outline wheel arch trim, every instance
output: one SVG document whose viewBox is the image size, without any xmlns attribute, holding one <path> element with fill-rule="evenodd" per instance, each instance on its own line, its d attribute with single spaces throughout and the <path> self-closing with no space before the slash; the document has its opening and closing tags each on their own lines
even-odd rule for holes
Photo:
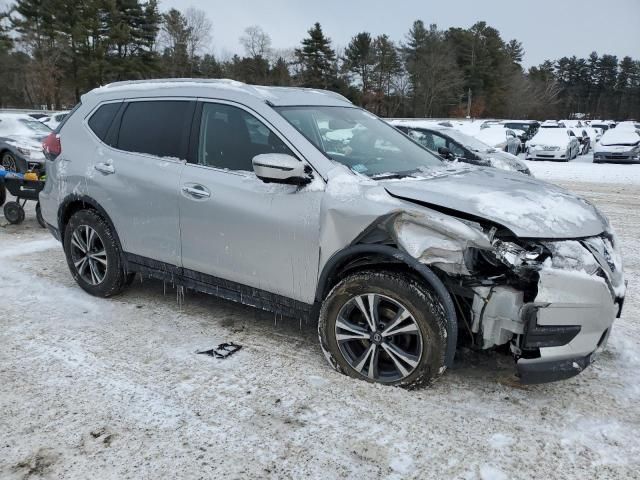
<svg viewBox="0 0 640 480">
<path fill-rule="evenodd" d="M 57 221 L 62 243 L 64 243 L 65 219 L 66 214 L 71 206 L 74 204 L 81 204 L 86 207 L 82 209 L 90 208 L 97 211 L 100 216 L 107 222 L 118 244 L 123 260 L 125 260 L 122 250 L 122 244 L 114 224 L 107 212 L 95 199 L 86 195 L 70 194 L 60 203 L 57 215 Z"/>
</svg>

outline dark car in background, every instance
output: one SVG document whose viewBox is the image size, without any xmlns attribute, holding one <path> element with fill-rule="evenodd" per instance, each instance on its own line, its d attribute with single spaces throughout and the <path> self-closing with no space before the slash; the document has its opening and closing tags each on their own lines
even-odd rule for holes
<svg viewBox="0 0 640 480">
<path fill-rule="evenodd" d="M 514 121 L 508 120 L 510 121 L 503 121 L 502 124 L 504 127 L 512 130 L 524 132 L 523 134 L 518 135 L 523 145 L 534 136 L 537 132 L 540 126 L 540 122 L 533 120 L 524 120 Z"/>
</svg>

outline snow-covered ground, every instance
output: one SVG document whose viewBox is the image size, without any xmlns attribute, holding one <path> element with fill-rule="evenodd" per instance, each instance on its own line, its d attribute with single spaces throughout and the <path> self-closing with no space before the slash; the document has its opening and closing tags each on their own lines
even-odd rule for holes
<svg viewBox="0 0 640 480">
<path fill-rule="evenodd" d="M 593 164 L 593 154 L 590 153 L 579 157 L 569 162 L 531 161 L 525 161 L 534 175 L 539 178 L 551 181 L 569 181 L 614 184 L 640 184 L 640 164 Z M 524 153 L 519 156 L 524 160 Z"/>
<path fill-rule="evenodd" d="M 38 225 L 31 209 L 23 226 L 10 226 L 0 217 L 0 478 L 300 478 L 457 478 L 468 479 L 591 478 L 606 479 L 637 478 L 640 470 L 640 323 L 640 298 L 636 287 L 640 282 L 640 166 L 592 165 L 582 162 L 556 164 L 530 163 L 537 177 L 554 180 L 592 199 L 610 218 L 622 240 L 630 289 L 622 318 L 615 323 L 608 348 L 596 363 L 575 379 L 553 384 L 523 387 L 513 384 L 511 359 L 499 355 L 459 352 L 455 367 L 430 389 L 410 391 L 372 385 L 339 375 L 328 367 L 319 348 L 314 326 L 272 316 L 202 294 L 188 293 L 184 304 L 177 303 L 175 290 L 156 281 L 138 281 L 121 296 L 105 301 L 85 294 L 71 279 L 60 246 Z M 198 354 L 194 351 L 230 341 L 244 345 L 242 350 L 224 361 Z"/>
</svg>

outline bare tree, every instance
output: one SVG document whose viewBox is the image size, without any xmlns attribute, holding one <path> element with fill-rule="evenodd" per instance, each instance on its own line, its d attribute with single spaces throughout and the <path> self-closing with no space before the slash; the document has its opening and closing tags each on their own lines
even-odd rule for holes
<svg viewBox="0 0 640 480">
<path fill-rule="evenodd" d="M 271 51 L 271 39 L 269 36 L 260 26 L 254 25 L 246 28 L 243 35 L 240 38 L 240 43 L 243 45 L 248 56 L 255 58 L 261 57 L 267 59 Z"/>
<path fill-rule="evenodd" d="M 190 7 L 184 13 L 189 32 L 189 37 L 187 40 L 187 48 L 189 57 L 193 60 L 197 55 L 206 51 L 211 50 L 207 48 L 211 42 L 212 23 L 203 10 Z"/>
</svg>

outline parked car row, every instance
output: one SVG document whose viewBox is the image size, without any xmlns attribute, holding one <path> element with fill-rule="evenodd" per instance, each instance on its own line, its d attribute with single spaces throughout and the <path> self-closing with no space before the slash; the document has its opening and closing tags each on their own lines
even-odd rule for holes
<svg viewBox="0 0 640 480">
<path fill-rule="evenodd" d="M 594 163 L 612 162 L 621 163 L 639 163 L 637 137 L 640 133 L 640 122 L 631 120 L 617 123 L 611 120 L 579 120 L 573 119 L 536 121 L 532 120 L 490 120 L 482 121 L 395 119 L 392 123 L 408 132 L 408 127 L 424 126 L 428 123 L 430 128 L 446 128 L 455 129 L 476 139 L 494 149 L 516 154 L 524 152 L 526 160 L 544 160 L 567 161 L 594 151 Z M 444 157 L 472 162 L 469 158 L 460 155 L 450 149 Z"/>
</svg>

